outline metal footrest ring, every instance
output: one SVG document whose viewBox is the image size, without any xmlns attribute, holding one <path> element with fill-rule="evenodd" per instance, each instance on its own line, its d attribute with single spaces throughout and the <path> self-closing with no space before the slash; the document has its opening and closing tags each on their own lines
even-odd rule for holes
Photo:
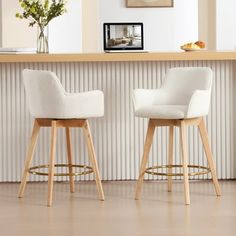
<svg viewBox="0 0 236 236">
<path fill-rule="evenodd" d="M 70 167 L 83 169 L 83 171 L 81 172 L 75 172 L 71 173 L 71 174 L 67 172 L 65 173 L 55 173 L 54 176 L 74 176 L 85 175 L 90 174 L 94 172 L 92 167 L 91 166 L 83 165 L 79 165 L 61 164 L 55 164 L 54 167 L 65 167 L 69 168 Z M 34 166 L 28 169 L 28 171 L 30 174 L 39 175 L 48 176 L 48 172 L 42 172 L 37 170 L 44 169 L 45 169 L 49 168 L 49 164 L 45 164 L 47 165 L 42 165 Z"/>
<path fill-rule="evenodd" d="M 183 176 L 183 173 L 170 173 L 158 172 L 158 170 L 159 169 L 179 168 L 183 168 L 183 165 L 162 165 L 158 166 L 148 167 L 145 171 L 145 173 L 153 175 L 168 176 Z M 201 175 L 208 174 L 210 172 L 210 168 L 205 166 L 195 165 L 188 165 L 188 168 L 198 169 L 198 171 L 193 172 L 189 172 L 188 175 L 190 176 Z M 157 171 L 153 171 L 156 170 L 157 170 Z"/>
</svg>

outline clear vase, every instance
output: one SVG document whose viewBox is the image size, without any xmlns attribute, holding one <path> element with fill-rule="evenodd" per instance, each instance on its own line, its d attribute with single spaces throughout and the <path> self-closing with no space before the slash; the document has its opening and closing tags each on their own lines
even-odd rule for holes
<svg viewBox="0 0 236 236">
<path fill-rule="evenodd" d="M 37 53 L 49 53 L 48 40 L 48 31 L 47 27 L 41 25 L 41 26 L 39 25 L 38 29 L 37 46 Z"/>
</svg>

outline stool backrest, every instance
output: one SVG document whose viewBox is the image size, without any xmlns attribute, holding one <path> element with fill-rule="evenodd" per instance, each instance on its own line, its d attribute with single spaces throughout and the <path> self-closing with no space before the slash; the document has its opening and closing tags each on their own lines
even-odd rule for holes
<svg viewBox="0 0 236 236">
<path fill-rule="evenodd" d="M 173 96 L 173 102 L 174 100 L 175 102 L 177 97 L 179 99 L 176 100 L 182 100 L 178 104 L 186 104 L 195 90 L 211 90 L 212 82 L 212 71 L 210 68 L 206 67 L 182 67 L 178 68 L 171 68 L 167 73 L 164 81 L 161 87 L 171 95 L 169 96 Z"/>
<path fill-rule="evenodd" d="M 26 94 L 27 99 L 31 115 L 37 118 L 43 117 L 50 117 L 50 114 L 56 114 L 57 112 L 61 113 L 61 108 L 60 103 L 62 106 L 64 99 L 65 91 L 58 78 L 53 72 L 47 71 L 36 70 L 24 69 L 23 72 L 23 78 Z"/>
</svg>

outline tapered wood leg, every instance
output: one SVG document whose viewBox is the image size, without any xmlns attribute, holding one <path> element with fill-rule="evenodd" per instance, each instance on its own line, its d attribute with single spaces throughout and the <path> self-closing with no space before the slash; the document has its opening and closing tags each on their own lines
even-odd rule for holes
<svg viewBox="0 0 236 236">
<path fill-rule="evenodd" d="M 148 125 L 148 128 L 145 141 L 143 155 L 140 170 L 140 172 L 136 187 L 135 199 L 138 200 L 140 197 L 141 189 L 145 172 L 146 167 L 148 159 L 148 157 L 153 140 L 154 130 L 155 132 L 155 126 L 150 118 Z"/>
<path fill-rule="evenodd" d="M 36 119 L 34 122 L 34 124 L 31 137 L 30 142 L 27 153 L 27 157 L 25 162 L 24 171 L 22 177 L 20 186 L 19 190 L 18 195 L 19 198 L 23 197 L 29 173 L 28 174 L 28 169 L 30 168 L 32 161 L 35 149 L 38 136 L 40 129 L 40 125 L 39 127 L 38 123 Z"/>
<path fill-rule="evenodd" d="M 105 199 L 100 176 L 97 163 L 95 152 L 93 144 L 92 138 L 88 121 L 86 120 L 83 127 L 84 134 L 87 145 L 89 157 L 92 164 L 93 170 L 95 174 L 95 178 L 97 187 L 100 200 L 104 201 L 103 200 Z"/>
<path fill-rule="evenodd" d="M 52 205 L 53 186 L 54 171 L 55 157 L 56 145 L 57 127 L 57 121 L 52 121 L 51 124 L 52 124 L 51 131 L 51 142 L 50 159 L 49 167 L 48 180 L 48 198 L 47 205 L 50 206 Z"/>
<path fill-rule="evenodd" d="M 202 119 L 198 126 L 200 134 L 202 140 L 206 155 L 209 167 L 211 171 L 213 181 L 217 197 L 221 195 L 221 192 L 217 177 L 216 172 L 215 166 L 213 160 L 213 156 L 210 148 L 208 136 L 206 128 L 204 122 L 204 120 Z"/>
<path fill-rule="evenodd" d="M 69 175 L 70 183 L 70 192 L 73 193 L 74 193 L 75 189 L 74 184 L 74 176 L 72 175 L 73 171 L 73 167 L 71 166 L 73 163 L 72 157 L 71 142 L 70 135 L 70 131 L 69 127 L 66 127 L 65 130 L 66 130 L 66 134 L 67 148 L 68 161 L 69 167 L 69 171 L 70 177 Z"/>
<path fill-rule="evenodd" d="M 186 137 L 186 133 L 185 122 L 183 121 L 181 121 L 180 128 L 181 143 L 182 149 L 182 154 L 183 170 L 184 180 L 185 198 L 185 204 L 188 205 L 190 204 L 190 196 L 189 187 L 188 170 L 188 163 L 187 152 Z"/>
<path fill-rule="evenodd" d="M 174 126 L 170 126 L 169 129 L 169 145 L 168 160 L 168 164 L 169 166 L 173 165 L 173 149 L 174 133 Z M 172 176 L 168 176 L 168 192 L 171 192 L 172 190 Z M 168 168 L 168 174 L 172 174 L 172 168 Z"/>
</svg>

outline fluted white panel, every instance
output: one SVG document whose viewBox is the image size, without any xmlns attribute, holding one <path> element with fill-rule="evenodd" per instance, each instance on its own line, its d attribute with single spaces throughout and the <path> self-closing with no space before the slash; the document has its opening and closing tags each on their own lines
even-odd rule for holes
<svg viewBox="0 0 236 236">
<path fill-rule="evenodd" d="M 70 63 L 0 63 L 0 181 L 19 181 L 22 173 L 26 151 L 32 126 L 32 119 L 28 113 L 21 75 L 22 69 L 27 68 L 51 70 L 55 72 L 68 92 L 78 92 L 96 89 L 104 90 L 105 98 L 105 117 L 90 120 L 94 143 L 101 174 L 103 180 L 128 180 L 137 179 L 147 127 L 147 120 L 134 117 L 131 96 L 132 90 L 136 88 L 156 88 L 160 86 L 167 69 L 176 66 L 210 66 L 214 72 L 214 82 L 212 92 L 211 110 L 206 120 L 207 126 L 218 173 L 220 179 L 236 178 L 236 162 L 234 156 L 235 138 L 234 133 L 234 85 L 235 67 L 232 61 L 197 61 L 177 62 L 124 62 Z M 155 134 L 148 165 L 165 164 L 167 155 L 168 133 L 167 128 L 158 128 Z M 188 130 L 188 146 L 190 163 L 207 165 L 197 129 L 191 126 Z M 49 128 L 42 128 L 33 164 L 43 164 L 48 162 L 50 133 Z M 82 134 L 82 130 L 73 128 L 72 133 L 74 157 L 77 163 L 88 163 L 87 154 Z M 57 150 L 57 163 L 66 162 L 65 132 L 62 128 L 58 133 Z M 180 164 L 179 131 L 175 128 L 175 162 Z M 31 180 L 44 180 L 44 177 L 31 176 Z M 93 179 L 93 176 L 77 177 L 77 179 Z M 157 179 L 153 175 L 146 178 Z"/>
</svg>

